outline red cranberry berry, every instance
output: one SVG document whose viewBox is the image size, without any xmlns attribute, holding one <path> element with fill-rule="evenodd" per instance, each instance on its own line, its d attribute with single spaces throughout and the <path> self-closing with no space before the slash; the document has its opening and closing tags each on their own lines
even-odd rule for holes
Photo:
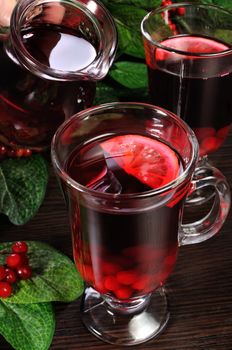
<svg viewBox="0 0 232 350">
<path fill-rule="evenodd" d="M 24 154 L 24 149 L 20 149 L 22 148 L 18 149 L 15 151 L 16 155 L 16 157 L 20 157 L 19 158 L 23 156 Z"/>
<path fill-rule="evenodd" d="M 4 279 L 6 274 L 5 267 L 2 265 L 0 265 L 0 281 Z"/>
<path fill-rule="evenodd" d="M 9 268 L 5 268 L 5 272 L 6 274 L 4 280 L 9 283 L 11 284 L 16 282 L 17 278 L 17 276 L 14 270 L 13 270 Z"/>
<path fill-rule="evenodd" d="M 181 7 L 177 9 L 178 15 L 182 16 L 185 15 L 186 9 L 183 7 Z"/>
<path fill-rule="evenodd" d="M 23 155 L 26 157 L 28 157 L 32 155 L 32 151 L 29 149 L 24 149 L 23 151 Z"/>
<path fill-rule="evenodd" d="M 9 297 L 12 293 L 12 289 L 11 285 L 7 282 L 0 281 L 0 296 L 1 298 L 5 298 Z"/>
<path fill-rule="evenodd" d="M 23 259 L 21 255 L 18 253 L 11 253 L 13 254 L 9 254 L 6 258 L 6 263 L 8 267 L 15 269 L 19 268 L 22 264 L 23 263 Z"/>
<path fill-rule="evenodd" d="M 27 253 L 28 249 L 28 246 L 26 242 L 22 241 L 19 241 L 15 243 L 12 246 L 12 252 L 15 253 Z"/>
<path fill-rule="evenodd" d="M 32 268 L 28 265 L 24 265 L 26 266 L 22 266 L 17 269 L 17 273 L 20 278 L 20 279 L 25 280 L 30 278 L 32 274 Z"/>
</svg>

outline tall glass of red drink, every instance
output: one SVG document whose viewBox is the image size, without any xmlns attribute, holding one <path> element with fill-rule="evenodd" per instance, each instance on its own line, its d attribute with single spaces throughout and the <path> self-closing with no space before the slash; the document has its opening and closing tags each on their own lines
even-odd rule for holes
<svg viewBox="0 0 232 350">
<path fill-rule="evenodd" d="M 199 144 L 201 157 L 216 151 L 226 139 L 232 122 L 232 101 L 231 97 L 232 81 L 232 36 L 231 31 L 232 13 L 224 9 L 211 5 L 183 3 L 161 7 L 149 13 L 143 20 L 141 26 L 144 42 L 146 60 L 148 69 L 150 100 L 153 104 L 168 109 L 186 121 L 196 134 Z"/>
<path fill-rule="evenodd" d="M 79 271 L 86 283 L 86 287 L 81 308 L 83 322 L 90 331 L 102 340 L 119 345 L 133 345 L 145 342 L 158 334 L 165 326 L 169 317 L 166 297 L 162 287 L 175 266 L 179 245 L 199 242 L 207 239 L 219 231 L 228 213 L 230 199 L 227 182 L 222 175 L 208 179 L 204 177 L 193 183 L 192 178 L 198 159 L 198 143 L 192 130 L 179 118 L 170 112 L 151 105 L 135 103 L 111 103 L 86 110 L 74 116 L 60 127 L 53 138 L 52 147 L 52 161 L 60 182 L 68 208 L 72 234 L 74 260 Z M 186 196 L 191 191 L 197 190 L 203 186 L 213 186 L 218 205 L 202 220 L 182 225 L 182 214 Z"/>
</svg>

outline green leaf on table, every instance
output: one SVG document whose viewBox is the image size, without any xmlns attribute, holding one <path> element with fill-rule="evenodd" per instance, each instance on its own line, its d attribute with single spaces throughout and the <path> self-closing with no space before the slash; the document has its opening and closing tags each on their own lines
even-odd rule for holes
<svg viewBox="0 0 232 350">
<path fill-rule="evenodd" d="M 65 255 L 45 243 L 33 241 L 27 241 L 28 247 L 28 255 L 31 268 L 32 266 L 33 273 L 31 278 L 27 280 L 21 280 L 17 282 L 17 287 L 11 297 L 4 299 L 8 303 L 26 304 L 31 303 L 57 301 L 67 302 L 72 301 L 79 297 L 83 291 L 83 282 L 73 262 Z M 0 252 L 10 252 L 10 248 L 13 242 L 0 243 Z M 0 265 L 5 262 L 5 254 L 0 254 Z"/>
<path fill-rule="evenodd" d="M 119 49 L 118 47 L 119 52 L 127 54 L 137 58 L 144 58 L 144 49 L 142 40 L 142 36 L 140 32 L 131 30 L 128 26 L 123 23 L 117 20 L 115 21 L 118 33 Z"/>
<path fill-rule="evenodd" d="M 26 305 L 11 304 L 4 301 L 0 301 L 0 333 L 15 350 L 48 350 L 52 341 L 55 328 L 55 318 L 51 303 L 28 304 Z"/>
<path fill-rule="evenodd" d="M 0 213 L 7 215 L 12 223 L 16 225 L 22 225 L 29 221 L 37 212 L 44 198 L 48 179 L 48 173 L 46 161 L 44 159 L 41 155 L 34 155 L 28 158 L 8 159 L 0 163 Z"/>
<path fill-rule="evenodd" d="M 147 70 L 147 66 L 143 63 L 134 62 L 126 61 L 119 61 L 114 64 L 109 73 L 109 76 L 116 81 L 122 85 L 128 88 L 135 89 L 144 88 L 146 89 L 148 85 Z"/>
</svg>

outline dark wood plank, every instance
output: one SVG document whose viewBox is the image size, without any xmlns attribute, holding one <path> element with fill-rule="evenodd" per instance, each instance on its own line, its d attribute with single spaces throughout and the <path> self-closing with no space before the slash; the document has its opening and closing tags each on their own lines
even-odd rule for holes
<svg viewBox="0 0 232 350">
<path fill-rule="evenodd" d="M 138 349 L 175 350 L 232 350 L 232 344 L 232 212 L 229 216 L 221 232 L 214 238 L 204 243 L 196 245 L 181 247 L 176 267 L 166 286 L 170 301 L 171 319 L 164 333 L 158 338 L 136 347 Z M 1 234 L 1 241 L 9 241 L 17 239 L 24 240 L 39 240 L 47 242 L 70 256 L 72 255 L 70 232 L 65 206 L 52 170 L 45 200 L 38 213 L 26 226 L 16 227 L 10 224 L 5 217 L 0 216 Z M 55 305 L 57 323 L 55 335 L 50 350 L 74 350 L 81 349 L 118 350 L 119 348 L 102 342 L 90 334 L 82 325 L 79 312 L 79 300 L 72 303 Z M 221 169 L 232 187 L 232 132 L 225 145 L 215 154 L 211 158 L 212 163 Z M 0 337 L 0 350 L 8 350 L 13 349 Z"/>
</svg>

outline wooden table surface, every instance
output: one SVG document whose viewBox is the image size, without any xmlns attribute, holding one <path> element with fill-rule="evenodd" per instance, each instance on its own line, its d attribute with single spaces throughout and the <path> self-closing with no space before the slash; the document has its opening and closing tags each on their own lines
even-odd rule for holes
<svg viewBox="0 0 232 350">
<path fill-rule="evenodd" d="M 169 296 L 171 316 L 168 326 L 159 337 L 144 344 L 132 347 L 138 349 L 173 350 L 232 350 L 232 210 L 220 234 L 204 243 L 181 247 L 176 268 L 167 281 L 166 288 Z M 1 241 L 22 240 L 40 240 L 48 243 L 67 254 L 71 257 L 71 243 L 70 232 L 66 209 L 52 170 L 45 200 L 36 216 L 27 224 L 21 227 L 12 226 L 3 216 L 0 217 L 1 227 Z M 55 304 L 56 319 L 57 321 L 55 335 L 50 350 L 75 350 L 82 349 L 117 350 L 122 348 L 102 342 L 89 333 L 82 324 L 79 311 L 79 300 L 68 304 Z M 223 147 L 211 157 L 211 162 L 223 172 L 232 187 L 232 132 Z M 6 350 L 13 349 L 0 337 L 0 350 Z"/>
</svg>

